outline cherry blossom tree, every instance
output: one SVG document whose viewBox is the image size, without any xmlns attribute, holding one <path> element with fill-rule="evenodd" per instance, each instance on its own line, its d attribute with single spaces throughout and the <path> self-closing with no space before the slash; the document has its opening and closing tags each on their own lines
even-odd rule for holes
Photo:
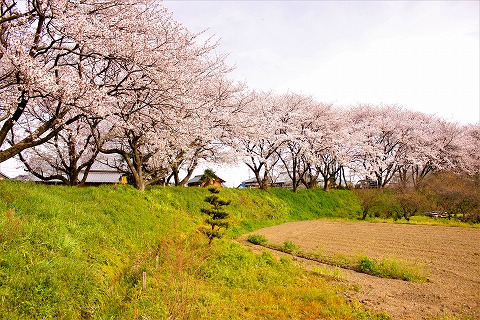
<svg viewBox="0 0 480 320">
<path fill-rule="evenodd" d="M 70 184 L 81 183 L 77 172 L 87 170 L 98 150 L 121 157 L 121 161 L 113 164 L 131 175 L 137 188 L 144 189 L 147 185 L 170 179 L 181 186 L 201 162 L 228 162 L 235 158 L 245 162 L 253 172 L 261 188 L 266 188 L 274 175 L 283 169 L 291 179 L 295 190 L 303 183 L 307 188 L 315 187 L 319 178 L 323 178 L 325 190 L 330 181 L 345 180 L 345 167 L 375 179 L 381 188 L 394 182 L 416 185 L 433 171 L 450 170 L 478 174 L 480 169 L 478 153 L 479 142 L 478 125 L 460 126 L 435 117 L 389 105 L 359 105 L 341 114 L 332 107 L 300 94 L 245 93 L 245 87 L 227 79 L 231 68 L 225 64 L 225 56 L 216 54 L 217 44 L 210 39 L 201 41 L 202 35 L 189 32 L 184 26 L 174 20 L 166 8 L 154 0 L 23 0 L 3 0 L 0 4 L 0 163 L 18 154 L 31 171 L 46 179 L 63 176 Z M 96 147 L 92 146 L 92 137 L 86 125 L 91 128 Z M 187 173 L 182 179 L 180 172 Z"/>
<path fill-rule="evenodd" d="M 218 96 L 211 96 L 221 104 L 214 103 L 205 104 L 203 115 L 197 119 L 201 124 L 191 123 L 186 136 L 189 140 L 177 150 L 172 148 L 169 152 L 169 162 L 171 171 L 167 180 L 173 178 L 175 186 L 183 186 L 190 178 L 194 170 L 201 164 L 209 164 L 213 163 L 232 164 L 238 163 L 237 155 L 229 142 L 234 134 L 239 123 L 236 119 L 240 119 L 246 104 L 251 101 L 251 94 L 245 90 L 244 84 L 235 84 L 230 81 L 217 84 L 216 92 Z M 181 172 L 186 174 L 181 178 Z"/>
<path fill-rule="evenodd" d="M 462 147 L 467 139 L 462 134 L 461 128 L 457 124 L 449 122 L 435 116 L 408 110 L 394 106 L 382 106 L 360 105 L 351 109 L 350 113 L 353 130 L 361 134 L 354 140 L 357 145 L 357 170 L 375 179 L 381 188 L 393 182 L 406 187 L 410 185 L 415 186 L 430 173 L 441 170 L 461 170 L 465 165 L 465 152 Z"/>
<path fill-rule="evenodd" d="M 188 145 L 186 139 L 179 139 L 182 133 L 174 134 L 180 128 L 192 127 L 205 112 L 204 105 L 223 101 L 220 83 L 229 83 L 223 77 L 229 70 L 224 63 L 224 57 L 212 55 L 216 43 L 194 44 L 199 35 L 192 34 L 174 20 L 166 9 L 153 1 L 132 1 L 126 0 L 73 2 L 65 0 L 53 0 L 46 2 L 34 0 L 25 3 L 25 8 L 15 2 L 2 1 L 1 38 L 1 97 L 0 162 L 28 148 L 39 145 L 54 137 L 67 125 L 82 117 L 95 121 L 99 118 L 105 118 L 107 132 L 97 131 L 96 137 L 105 152 L 121 154 L 136 180 L 138 188 L 144 188 L 141 172 L 147 170 L 153 183 L 167 168 L 165 153 L 161 157 L 159 150 Z"/>
<path fill-rule="evenodd" d="M 362 167 L 365 174 L 376 180 L 379 187 L 385 187 L 397 175 L 399 167 L 407 141 L 405 138 L 405 134 L 411 127 L 409 123 L 404 120 L 405 113 L 403 109 L 396 106 L 386 106 L 358 105 L 350 110 L 351 118 L 351 124 L 355 131 L 361 132 L 360 139 L 356 141 L 359 146 L 357 158 Z"/>
<path fill-rule="evenodd" d="M 312 114 L 312 110 L 318 109 L 318 103 L 312 97 L 296 94 L 289 94 L 281 95 L 281 107 L 279 129 L 284 135 L 282 147 L 276 151 L 282 163 L 284 168 L 292 182 L 292 190 L 296 192 L 310 166 L 304 164 L 305 155 L 309 147 L 307 137 L 313 135 L 312 125 L 313 121 Z"/>
<path fill-rule="evenodd" d="M 321 177 L 323 181 L 323 189 L 326 190 L 332 180 L 335 184 L 338 176 L 342 177 L 343 167 L 349 164 L 348 152 L 346 154 L 349 138 L 349 132 L 344 125 L 344 121 L 343 114 L 337 109 L 328 104 L 319 103 L 316 107 L 310 109 L 306 115 L 311 119 L 310 130 L 305 132 L 305 140 L 307 144 L 302 160 L 305 173 L 301 179 L 306 188 L 311 188 L 316 187 Z"/>
<path fill-rule="evenodd" d="M 175 186 L 184 186 L 191 177 L 195 169 L 203 164 L 214 163 L 231 163 L 231 150 L 225 147 L 225 143 L 220 140 L 208 141 L 203 136 L 198 136 L 191 141 L 186 147 L 174 153 L 171 149 L 169 153 L 173 155 L 168 162 L 170 170 L 166 182 L 168 183 L 173 177 L 173 182 Z"/>
<path fill-rule="evenodd" d="M 460 127 L 461 133 L 458 139 L 461 150 L 462 159 L 461 161 L 462 165 L 461 170 L 473 176 L 477 176 L 477 180 L 479 180 L 480 176 L 480 123 L 474 124 L 466 125 L 461 128 Z"/>
<path fill-rule="evenodd" d="M 236 121 L 231 142 L 232 147 L 242 160 L 253 172 L 260 189 L 267 189 L 272 180 L 273 171 L 279 160 L 277 153 L 278 148 L 282 145 L 284 138 L 284 133 L 279 126 L 279 116 L 281 111 L 282 105 L 281 97 L 270 92 L 254 92 L 244 104 L 241 112 L 237 113 Z"/>
<path fill-rule="evenodd" d="M 137 187 L 143 189 L 147 183 L 154 183 L 163 177 L 169 169 L 168 158 L 172 154 L 164 150 L 181 150 L 192 146 L 191 139 L 186 138 L 191 128 L 197 127 L 201 121 L 217 127 L 225 119 L 227 112 L 221 110 L 231 91 L 232 83 L 224 77 L 231 69 L 224 64 L 225 57 L 213 54 L 217 44 L 208 40 L 198 44 L 199 35 L 191 33 L 173 19 L 171 15 L 162 5 L 150 0 L 109 0 L 73 2 L 66 0 L 16 2 L 2 1 L 0 36 L 0 85 L 1 95 L 0 162 L 11 157 L 28 148 L 37 146 L 53 138 L 69 124 L 82 117 L 89 119 L 90 123 L 103 118 L 105 131 L 96 130 L 95 136 L 99 147 L 106 153 L 117 153 L 123 157 L 124 163 L 133 176 Z M 213 135 L 216 130 L 210 130 L 202 136 Z M 207 113 L 216 107 L 214 118 Z"/>
<path fill-rule="evenodd" d="M 0 33 L 0 163 L 28 148 L 40 145 L 53 138 L 67 124 L 75 122 L 78 118 L 87 113 L 97 116 L 102 113 L 102 105 L 106 102 L 105 93 L 89 80 L 83 72 L 83 61 L 92 53 L 82 52 L 82 48 L 69 33 L 69 27 L 77 22 L 73 18 L 68 21 L 64 20 L 64 14 L 78 5 L 72 2 L 58 0 L 44 1 L 35 0 L 23 1 L 6 0 L 1 2 Z"/>
<path fill-rule="evenodd" d="M 41 145 L 27 149 L 19 154 L 19 158 L 23 163 L 29 172 L 38 178 L 45 181 L 60 180 L 65 184 L 71 186 L 84 184 L 99 152 L 91 131 L 89 125 L 83 121 L 80 120 L 67 126 L 55 135 L 54 138 Z"/>
<path fill-rule="evenodd" d="M 405 134 L 405 146 L 403 152 L 403 158 L 399 164 L 399 178 L 405 188 L 409 183 L 416 187 L 430 173 L 441 170 L 456 170 L 462 166 L 461 133 L 460 127 L 457 124 L 448 122 L 432 115 L 427 115 L 422 113 L 409 111 L 405 113 L 404 122 L 409 124 L 410 128 Z"/>
<path fill-rule="evenodd" d="M 107 142 L 106 147 L 102 147 L 103 152 L 121 154 L 134 176 L 135 184 L 141 189 L 164 178 L 171 171 L 177 184 L 184 182 L 196 167 L 200 161 L 209 161 L 221 159 L 224 153 L 221 139 L 226 129 L 230 124 L 227 116 L 232 113 L 236 107 L 236 100 L 232 99 L 229 92 L 229 96 L 214 96 L 200 95 L 196 97 L 190 97 L 191 101 L 176 105 L 175 101 L 165 106 L 145 106 L 142 111 L 131 113 L 128 108 L 121 113 L 122 118 L 112 122 L 112 129 L 109 133 L 118 144 L 112 149 L 111 139 L 106 134 Z M 188 175 L 180 181 L 178 175 L 180 169 L 186 169 Z M 209 79 L 203 77 L 198 80 L 204 85 L 208 84 Z M 141 125 L 136 125 L 134 129 L 130 125 L 132 116 L 138 120 L 132 121 Z M 232 87 L 232 96 L 236 89 Z M 163 102 L 167 99 L 173 99 L 163 97 Z"/>
</svg>

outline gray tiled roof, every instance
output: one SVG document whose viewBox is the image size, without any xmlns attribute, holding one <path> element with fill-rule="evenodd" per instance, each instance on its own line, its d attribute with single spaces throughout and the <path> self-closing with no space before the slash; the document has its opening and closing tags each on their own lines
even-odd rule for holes
<svg viewBox="0 0 480 320">
<path fill-rule="evenodd" d="M 95 171 L 97 170 L 90 171 L 87 177 L 86 183 L 118 183 L 123 173 L 110 168 L 110 171 Z M 29 173 L 28 173 L 15 177 L 15 180 L 24 181 L 42 182 L 44 181 Z M 61 183 L 61 181 L 57 179 L 47 181 L 53 183 Z M 82 179 L 83 175 L 79 174 L 79 179 Z"/>
</svg>

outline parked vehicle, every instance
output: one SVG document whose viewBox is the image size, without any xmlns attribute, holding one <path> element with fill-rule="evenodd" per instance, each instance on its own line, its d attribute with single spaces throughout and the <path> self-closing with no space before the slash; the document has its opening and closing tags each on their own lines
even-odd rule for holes
<svg viewBox="0 0 480 320">
<path fill-rule="evenodd" d="M 437 218 L 449 218 L 450 216 L 448 212 L 435 211 L 431 211 L 424 214 L 426 216 Z"/>
</svg>

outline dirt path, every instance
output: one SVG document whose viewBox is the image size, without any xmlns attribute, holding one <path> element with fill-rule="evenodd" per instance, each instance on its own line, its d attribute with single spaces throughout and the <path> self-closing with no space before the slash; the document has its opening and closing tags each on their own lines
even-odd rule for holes
<svg viewBox="0 0 480 320">
<path fill-rule="evenodd" d="M 312 251 L 331 256 L 342 254 L 348 256 L 365 255 L 371 258 L 391 258 L 419 265 L 428 271 L 430 283 L 415 283 L 374 277 L 348 270 L 341 270 L 340 277 L 354 283 L 357 290 L 346 293 L 349 298 L 363 302 L 370 309 L 387 311 L 394 319 L 428 319 L 438 316 L 470 316 L 480 320 L 480 229 L 436 226 L 355 222 L 335 222 L 323 220 L 290 223 L 263 229 L 253 232 L 265 236 L 270 243 L 282 244 L 286 239 L 291 241 L 305 251 Z M 311 270 L 317 263 L 296 258 L 296 262 Z M 248 234 L 241 238 L 246 240 Z"/>
</svg>

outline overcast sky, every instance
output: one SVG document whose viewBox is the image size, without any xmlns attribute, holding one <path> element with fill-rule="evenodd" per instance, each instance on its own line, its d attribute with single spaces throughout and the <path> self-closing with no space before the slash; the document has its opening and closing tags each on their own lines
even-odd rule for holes
<svg viewBox="0 0 480 320">
<path fill-rule="evenodd" d="M 205 30 L 220 40 L 218 51 L 229 54 L 228 62 L 237 67 L 232 76 L 236 79 L 246 81 L 250 88 L 280 92 L 291 91 L 313 95 L 319 101 L 330 102 L 343 106 L 359 103 L 392 103 L 411 109 L 440 115 L 448 120 L 463 123 L 473 123 L 480 120 L 480 106 L 479 1 L 271 1 L 181 1 L 165 0 L 164 5 L 173 12 L 175 19 L 194 32 Z"/>
</svg>

